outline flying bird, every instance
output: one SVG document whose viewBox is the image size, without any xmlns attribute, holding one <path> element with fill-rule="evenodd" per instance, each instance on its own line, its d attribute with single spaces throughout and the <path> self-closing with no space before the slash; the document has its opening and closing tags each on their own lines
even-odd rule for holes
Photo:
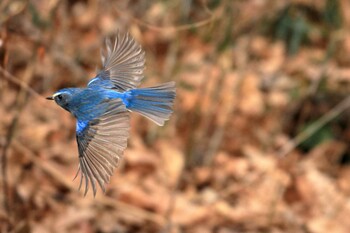
<svg viewBox="0 0 350 233">
<path fill-rule="evenodd" d="M 59 90 L 47 99 L 53 100 L 60 106 L 72 114 L 76 119 L 76 138 L 79 155 L 79 168 L 75 177 L 80 173 L 79 191 L 84 183 L 85 188 L 84 196 L 88 193 L 90 183 L 95 197 L 97 190 L 97 183 L 105 193 L 105 186 L 109 181 L 114 169 L 122 157 L 123 153 L 127 146 L 127 140 L 129 136 L 130 120 L 129 122 L 130 112 L 137 112 L 160 126 L 164 125 L 165 121 L 169 119 L 176 94 L 175 89 L 175 82 L 168 82 L 157 86 L 146 88 L 137 88 L 144 77 L 145 54 L 140 45 L 128 34 L 117 34 L 113 40 L 107 38 L 105 50 L 101 53 L 103 68 L 94 78 L 90 80 L 85 88 L 67 88 Z"/>
</svg>

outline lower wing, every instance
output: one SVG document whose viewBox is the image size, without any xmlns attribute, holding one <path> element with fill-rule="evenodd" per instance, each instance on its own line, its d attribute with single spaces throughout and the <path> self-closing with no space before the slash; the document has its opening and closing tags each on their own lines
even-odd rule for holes
<svg viewBox="0 0 350 233">
<path fill-rule="evenodd" d="M 76 177 L 80 171 L 80 181 L 79 190 L 81 187 L 84 180 L 85 182 L 85 188 L 84 195 L 86 195 L 89 189 L 89 183 L 92 187 L 94 196 L 96 195 L 96 181 L 104 192 L 105 190 L 105 184 L 109 182 L 110 178 L 113 174 L 113 171 L 122 157 L 124 149 L 127 147 L 127 140 L 129 136 L 129 129 L 130 125 L 129 120 L 129 113 L 120 99 L 114 99 L 109 102 L 105 112 L 95 119 L 88 121 L 77 121 L 76 137 L 79 151 L 79 168 Z"/>
</svg>

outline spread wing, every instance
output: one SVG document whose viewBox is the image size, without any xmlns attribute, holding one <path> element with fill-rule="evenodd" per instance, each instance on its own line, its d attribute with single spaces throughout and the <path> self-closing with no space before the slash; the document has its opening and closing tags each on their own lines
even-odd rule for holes
<svg viewBox="0 0 350 233">
<path fill-rule="evenodd" d="M 76 177 L 80 171 L 81 176 L 79 190 L 81 187 L 84 180 L 85 182 L 85 190 L 84 195 L 86 195 L 89 189 L 89 184 L 91 184 L 93 191 L 95 197 L 96 193 L 96 181 L 104 192 L 105 190 L 105 184 L 109 182 L 109 180 L 113 173 L 114 168 L 117 166 L 118 162 L 122 157 L 124 149 L 127 147 L 127 139 L 129 135 L 129 113 L 119 98 L 109 102 L 105 112 L 94 119 L 87 122 L 85 121 L 77 121 L 76 137 L 79 151 L 79 168 Z"/>
<path fill-rule="evenodd" d="M 139 44 L 128 34 L 122 35 L 118 33 L 114 40 L 115 41 L 106 40 L 106 47 L 105 51 L 101 54 L 103 66 L 103 70 L 99 72 L 96 77 L 91 80 L 88 84 L 88 87 L 96 86 L 100 86 L 108 88 L 114 88 L 120 91 L 125 91 L 129 89 L 133 89 L 137 87 L 140 83 L 143 78 L 143 73 L 145 61 L 145 56 L 144 52 Z"/>
</svg>

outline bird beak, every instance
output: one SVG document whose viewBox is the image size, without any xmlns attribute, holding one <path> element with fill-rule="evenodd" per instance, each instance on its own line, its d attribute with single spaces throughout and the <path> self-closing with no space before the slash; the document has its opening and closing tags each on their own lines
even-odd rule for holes
<svg viewBox="0 0 350 233">
<path fill-rule="evenodd" d="M 48 96 L 50 97 L 46 97 L 47 100 L 54 100 L 53 96 Z"/>
</svg>

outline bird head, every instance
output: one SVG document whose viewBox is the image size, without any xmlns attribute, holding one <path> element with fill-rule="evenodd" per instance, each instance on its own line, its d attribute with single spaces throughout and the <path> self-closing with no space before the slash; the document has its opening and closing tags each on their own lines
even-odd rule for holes
<svg viewBox="0 0 350 233">
<path fill-rule="evenodd" d="M 72 99 L 74 92 L 73 90 L 67 89 L 63 89 L 58 91 L 51 96 L 47 97 L 46 99 L 50 100 L 54 100 L 56 103 L 57 104 L 63 108 L 68 111 L 70 111 L 69 108 L 69 104 Z"/>
</svg>

